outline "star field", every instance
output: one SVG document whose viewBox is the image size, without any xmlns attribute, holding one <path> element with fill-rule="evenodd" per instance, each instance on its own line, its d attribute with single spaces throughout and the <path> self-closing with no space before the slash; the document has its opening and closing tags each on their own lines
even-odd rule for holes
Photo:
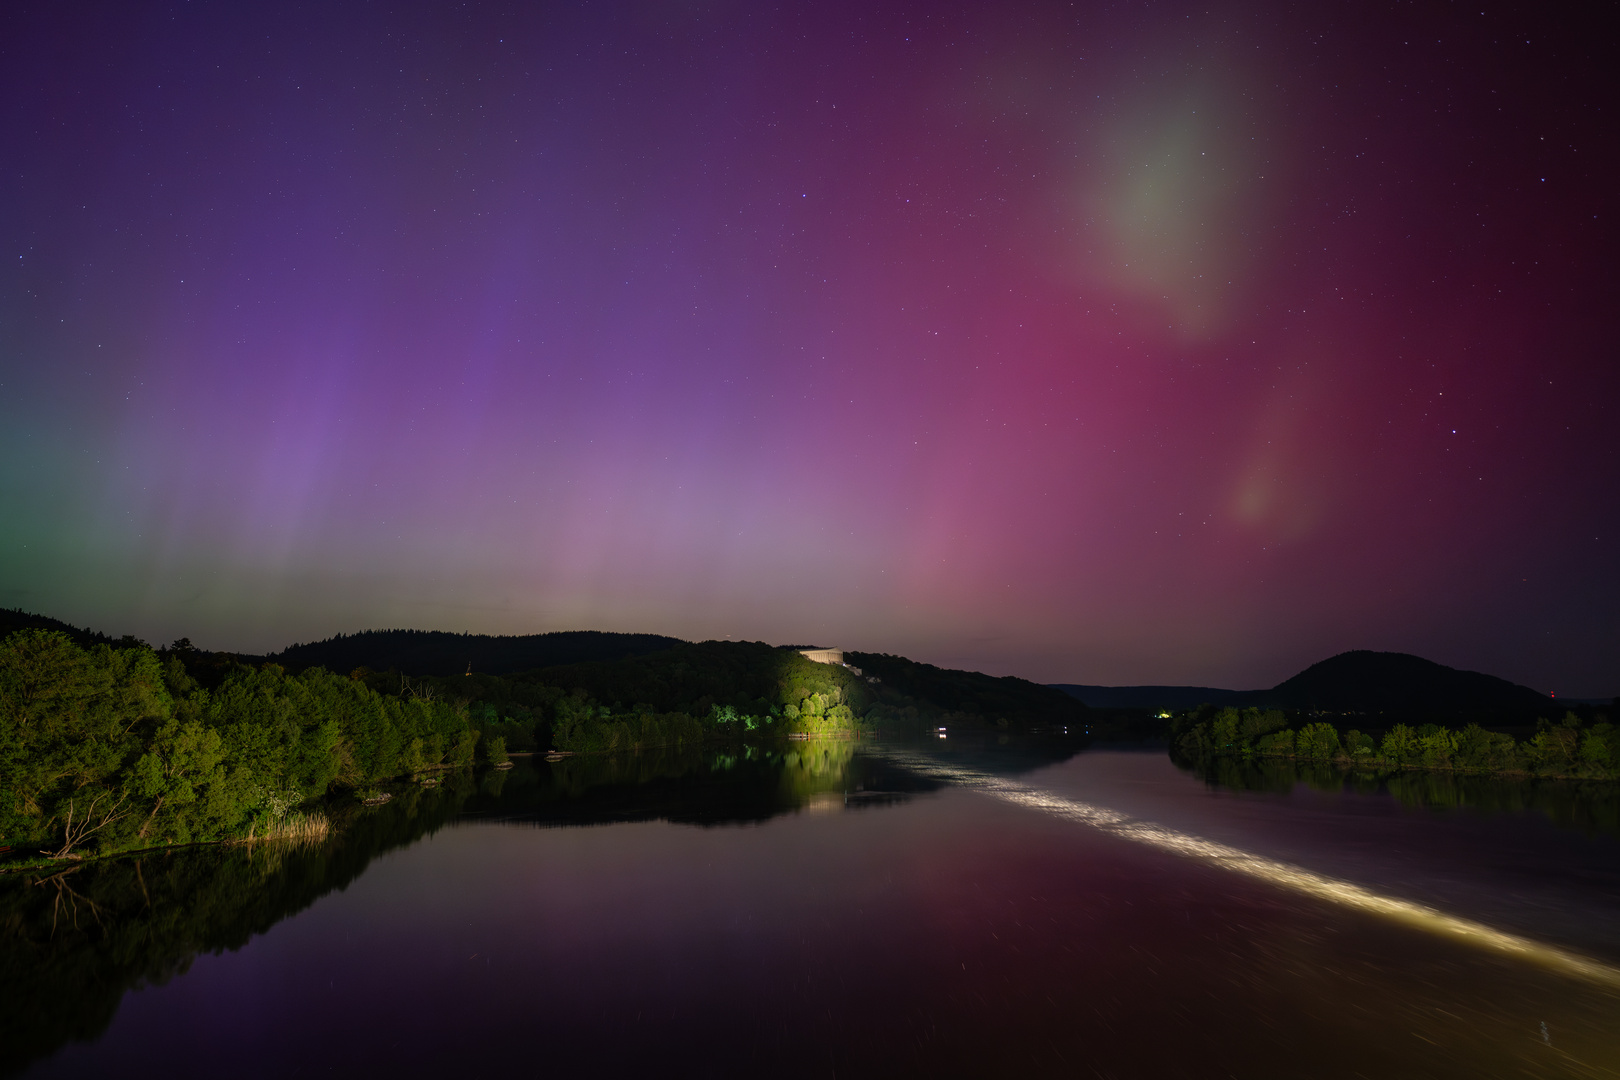
<svg viewBox="0 0 1620 1080">
<path fill-rule="evenodd" d="M 1613 79 L 1601 29 L 1576 11 L 1419 5 L 710 4 L 198 4 L 8 5 L 0 29 L 0 602 L 119 632 L 254 652 L 370 626 L 504 632 L 589 628 L 834 644 L 1048 681 L 1266 686 L 1344 648 L 1400 649 L 1577 697 L 1620 690 L 1616 403 Z"/>
</svg>

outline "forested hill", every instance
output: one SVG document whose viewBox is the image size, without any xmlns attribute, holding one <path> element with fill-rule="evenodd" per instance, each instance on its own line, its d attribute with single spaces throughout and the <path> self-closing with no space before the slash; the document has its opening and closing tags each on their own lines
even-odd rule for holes
<svg viewBox="0 0 1620 1080">
<path fill-rule="evenodd" d="M 33 622 L 0 639 L 0 852 L 36 861 L 237 839 L 326 835 L 331 811 L 386 800 L 412 784 L 432 786 L 480 761 L 503 766 L 510 750 L 582 753 L 860 735 L 874 731 L 917 735 L 943 726 L 1084 737 L 1068 725 L 1086 714 L 1084 704 L 1037 684 L 916 664 L 898 657 L 855 655 L 872 673 L 757 642 L 682 642 L 654 635 L 567 633 L 508 638 L 405 632 L 364 634 L 288 649 L 272 660 L 197 651 L 185 638 L 158 652 L 133 638 L 110 641 Z"/>
<path fill-rule="evenodd" d="M 846 652 L 850 666 L 813 662 L 789 647 L 776 647 L 760 642 L 706 641 L 618 660 L 550 667 L 511 677 L 514 684 L 538 683 L 583 693 L 613 710 L 669 712 L 708 715 L 717 708 L 727 715 L 782 716 L 797 722 L 821 716 L 862 721 L 868 726 L 910 731 L 922 726 L 956 723 L 1024 731 L 1048 729 L 1085 721 L 1087 707 L 1061 692 L 1014 677 L 999 678 L 975 672 L 942 669 L 895 656 Z"/>
<path fill-rule="evenodd" d="M 374 630 L 291 646 L 267 659 L 294 670 L 319 666 L 342 674 L 363 667 L 378 671 L 394 671 L 413 676 L 450 676 L 472 672 L 499 675 L 565 665 L 616 660 L 666 650 L 685 642 L 663 635 L 576 631 L 516 636 L 498 636 L 410 630 Z"/>
<path fill-rule="evenodd" d="M 851 652 L 845 654 L 847 661 L 898 693 L 930 703 L 950 712 L 980 717 L 993 722 L 997 717 L 1015 718 L 1022 724 L 1069 724 L 1086 722 L 1087 706 L 1062 690 L 1011 676 L 996 677 L 976 672 L 941 668 L 892 655 Z"/>
<path fill-rule="evenodd" d="M 1340 711 L 1413 711 L 1425 713 L 1485 713 L 1533 710 L 1554 704 L 1548 696 L 1495 676 L 1451 668 L 1411 654 L 1358 650 L 1343 653 L 1313 665 L 1265 693 L 1267 704 L 1288 708 Z"/>
</svg>

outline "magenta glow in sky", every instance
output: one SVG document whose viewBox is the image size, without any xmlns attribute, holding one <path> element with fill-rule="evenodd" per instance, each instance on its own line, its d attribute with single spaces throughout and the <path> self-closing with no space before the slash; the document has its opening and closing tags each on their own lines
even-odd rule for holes
<svg viewBox="0 0 1620 1080">
<path fill-rule="evenodd" d="M 1597 28 L 1521 8 L 1238 5 L 226 4 L 7 5 L 0 35 L 0 603 L 151 638 L 251 651 L 383 625 L 515 633 L 590 628 L 834 644 L 1051 681 L 1267 686 L 1341 649 L 1401 649 L 1580 697 L 1620 690 L 1614 231 L 1614 93 Z"/>
</svg>

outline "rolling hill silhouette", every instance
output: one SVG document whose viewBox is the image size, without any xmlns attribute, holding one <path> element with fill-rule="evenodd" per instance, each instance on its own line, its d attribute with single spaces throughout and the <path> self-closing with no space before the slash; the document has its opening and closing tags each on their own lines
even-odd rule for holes
<svg viewBox="0 0 1620 1080">
<path fill-rule="evenodd" d="M 531 635 L 499 636 L 408 630 L 374 630 L 291 646 L 264 659 L 295 669 L 317 666 L 344 673 L 363 666 L 376 671 L 394 670 L 413 676 L 445 676 L 462 674 L 470 669 L 478 673 L 498 675 L 560 665 L 614 660 L 657 652 L 685 643 L 680 639 L 660 635 L 570 631 Z"/>
<path fill-rule="evenodd" d="M 117 640 L 106 634 L 86 628 L 80 628 L 60 620 L 15 609 L 0 609 L 0 640 L 16 631 L 36 629 L 62 632 L 83 648 L 99 644 L 118 644 Z"/>
<path fill-rule="evenodd" d="M 1135 686 L 1119 687 L 1053 684 L 1095 708 L 1185 709 L 1204 704 L 1269 707 L 1331 712 L 1442 715 L 1523 713 L 1553 705 L 1552 698 L 1528 688 L 1491 675 L 1451 668 L 1411 654 L 1354 650 L 1323 660 L 1270 689 L 1243 691 L 1187 686 Z"/>
<path fill-rule="evenodd" d="M 1205 704 L 1284 708 L 1326 712 L 1440 716 L 1520 716 L 1554 705 L 1552 697 L 1492 675 L 1456 669 L 1407 653 L 1352 650 L 1317 663 L 1272 688 L 1245 691 L 1208 687 L 1163 685 L 1115 686 L 1048 684 L 1091 707 L 1106 709 L 1186 709 Z M 290 646 L 275 655 L 237 657 L 244 662 L 272 661 L 293 669 L 319 666 L 345 673 L 361 667 L 416 676 L 450 676 L 472 671 L 493 675 L 642 656 L 688 643 L 665 635 L 578 631 L 502 636 L 411 630 L 373 630 Z M 0 609 L 0 639 L 16 630 L 33 628 L 63 631 L 81 645 L 137 643 L 16 609 Z M 867 663 L 902 659 L 860 654 Z M 907 671 L 929 667 L 908 663 Z"/>
<path fill-rule="evenodd" d="M 1409 710 L 1428 712 L 1467 711 L 1515 711 L 1551 705 L 1549 696 L 1494 676 L 1451 668 L 1411 654 L 1355 650 L 1321 661 L 1266 692 L 1269 705 L 1291 708 L 1363 712 Z"/>
</svg>

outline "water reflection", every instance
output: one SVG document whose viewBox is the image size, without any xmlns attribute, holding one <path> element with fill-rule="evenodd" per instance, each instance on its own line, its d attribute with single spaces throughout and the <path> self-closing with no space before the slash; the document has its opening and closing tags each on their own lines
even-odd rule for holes
<svg viewBox="0 0 1620 1080">
<path fill-rule="evenodd" d="M 1132 816 L 1113 809 L 1071 799 L 1051 791 L 958 766 L 941 763 L 902 752 L 896 758 L 922 775 L 932 776 L 1044 814 L 1093 828 L 1117 837 L 1199 861 L 1318 899 L 1398 921 L 1424 931 L 1588 980 L 1612 990 L 1620 990 L 1620 967 L 1558 946 L 1508 932 L 1359 884 Z"/>
<path fill-rule="evenodd" d="M 747 824 L 802 810 L 855 809 L 897 804 L 914 795 L 940 789 L 943 780 L 906 768 L 887 755 L 871 753 L 866 743 L 831 739 L 715 747 L 670 748 L 623 755 L 583 755 L 555 761 L 527 757 L 514 771 L 488 774 L 476 795 L 461 808 L 462 814 L 545 825 L 584 825 L 657 820 L 701 826 Z M 1078 740 L 1040 736 L 963 733 L 949 743 L 930 740 L 924 745 L 931 758 L 1002 775 L 1013 775 L 1070 758 L 1083 744 Z"/>
<path fill-rule="evenodd" d="M 333 841 L 316 846 L 276 844 L 195 847 L 0 878 L 0 1071 L 10 1072 L 68 1042 L 94 1039 L 107 1027 L 126 991 L 182 976 L 199 954 L 239 949 L 253 937 L 357 879 L 379 855 L 414 843 L 460 817 L 561 827 L 661 820 L 703 827 L 754 824 L 782 814 L 890 806 L 942 785 L 859 751 L 851 740 L 821 740 L 779 744 L 658 750 L 634 754 L 578 756 L 557 761 L 521 757 L 514 768 L 448 777 L 437 789 L 403 785 L 383 806 L 346 808 Z M 1020 750 L 1003 765 L 1022 769 L 1068 755 L 1073 747 L 1040 745 Z"/>
<path fill-rule="evenodd" d="M 350 884 L 382 853 L 412 843 L 449 821 L 472 790 L 472 778 L 463 776 L 435 790 L 411 787 L 380 808 L 351 808 L 337 837 L 321 845 L 281 843 L 191 847 L 0 878 L 0 1070 L 9 1072 L 67 1042 L 93 1039 L 105 1029 L 125 992 L 143 984 L 161 984 L 186 973 L 198 954 L 238 948 L 321 896 Z"/>
<path fill-rule="evenodd" d="M 1237 791 L 1288 794 L 1299 784 L 1326 793 L 1347 792 L 1366 795 L 1387 793 L 1404 805 L 1439 811 L 1465 809 L 1485 814 L 1521 814 L 1532 810 L 1565 827 L 1620 838 L 1620 785 L 1611 782 L 1484 776 L 1421 770 L 1361 770 L 1320 763 L 1233 756 L 1199 762 L 1177 761 L 1182 768 L 1195 773 L 1211 787 Z"/>
<path fill-rule="evenodd" d="M 315 1069 L 361 1075 L 511 1070 L 560 1074 L 829 1075 L 1375 1076 L 1613 1075 L 1620 1066 L 1613 988 L 1411 925 L 1257 872 L 1282 863 L 1393 895 L 1371 870 L 1405 836 L 1418 866 L 1451 852 L 1463 917 L 1476 896 L 1512 893 L 1491 868 L 1526 860 L 1504 817 L 1465 822 L 1494 840 L 1484 851 L 1457 845 L 1458 819 L 1401 810 L 1387 797 L 1215 792 L 1159 755 L 1084 754 L 1028 777 L 1030 766 L 1069 757 L 1068 747 L 957 738 L 920 746 L 787 745 L 520 764 L 509 772 L 467 776 L 357 815 L 329 848 L 203 849 L 83 868 L 59 879 L 0 880 L 8 931 L 3 970 L 6 1064 L 42 1077 L 116 1074 L 138 1061 L 168 1074 L 284 1077 Z M 1541 896 L 1588 921 L 1611 920 L 1602 863 L 1588 861 Z M 1548 835 L 1599 860 L 1613 845 L 1520 816 L 1539 851 Z"/>
<path fill-rule="evenodd" d="M 509 772 L 490 774 L 462 813 L 505 821 L 564 826 L 659 820 L 702 826 L 751 824 L 803 809 L 856 808 L 900 802 L 914 793 L 938 789 L 939 782 L 910 776 L 886 763 L 857 752 L 858 744 L 848 740 L 812 740 L 799 742 L 707 748 L 672 748 L 635 754 L 578 756 L 556 761 L 530 758 Z"/>
</svg>

